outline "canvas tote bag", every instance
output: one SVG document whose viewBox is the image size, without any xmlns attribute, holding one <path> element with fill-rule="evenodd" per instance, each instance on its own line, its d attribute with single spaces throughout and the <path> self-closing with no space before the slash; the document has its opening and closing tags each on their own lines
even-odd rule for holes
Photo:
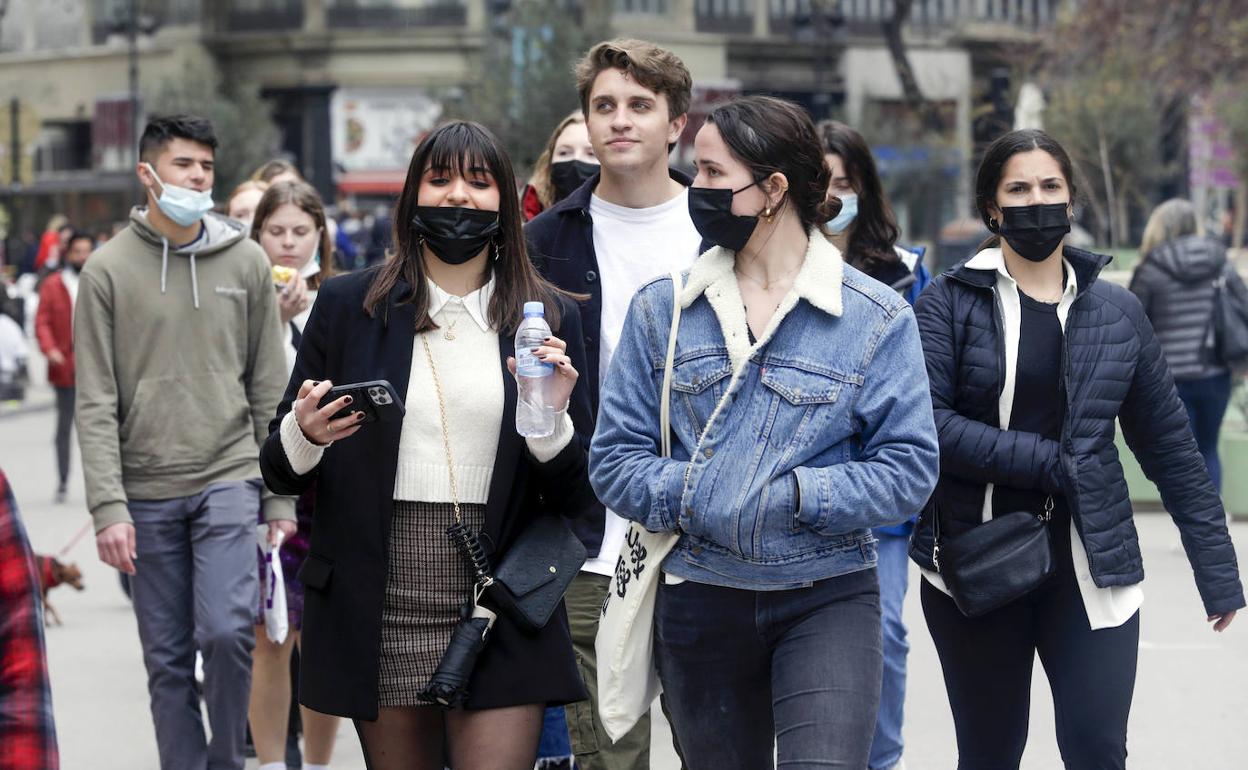
<svg viewBox="0 0 1248 770">
<path fill-rule="evenodd" d="M 630 522 L 603 607 L 596 639 L 599 716 L 612 742 L 621 739 L 649 709 L 662 690 L 653 659 L 653 620 L 658 588 L 663 576 L 659 567 L 680 538 L 676 532 L 651 533 L 636 522 Z M 670 393 L 673 362 L 681 309 L 682 279 L 678 270 L 671 273 L 674 295 L 673 310 L 661 390 L 660 421 L 661 457 L 671 457 L 670 414 Z"/>
</svg>

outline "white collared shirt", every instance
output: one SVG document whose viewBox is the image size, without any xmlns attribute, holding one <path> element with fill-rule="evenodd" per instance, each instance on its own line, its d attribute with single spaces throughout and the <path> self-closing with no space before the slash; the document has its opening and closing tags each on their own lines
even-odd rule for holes
<svg viewBox="0 0 1248 770">
<path fill-rule="evenodd" d="M 1009 274 L 1001 248 L 983 249 L 966 263 L 966 267 L 979 270 L 994 270 L 997 275 L 997 291 L 1003 323 L 1006 367 L 1003 388 L 998 404 L 999 424 L 1008 428 L 1012 412 L 1021 325 L 1021 305 L 1017 281 Z M 1096 586 L 1091 575 L 1088 556 L 1072 517 L 1070 539 L 1074 569 L 1091 630 L 1117 627 L 1128 621 L 1142 605 L 1143 593 L 1141 584 L 1101 588 Z M 1064 260 L 1066 284 L 1057 309 L 1059 322 L 1064 333 L 1070 309 L 1077 295 L 1078 287 L 1072 266 Z M 995 484 L 986 485 L 982 517 L 985 522 L 992 518 L 992 500 Z M 925 579 L 944 593 L 949 593 L 939 573 L 921 570 Z"/>
</svg>

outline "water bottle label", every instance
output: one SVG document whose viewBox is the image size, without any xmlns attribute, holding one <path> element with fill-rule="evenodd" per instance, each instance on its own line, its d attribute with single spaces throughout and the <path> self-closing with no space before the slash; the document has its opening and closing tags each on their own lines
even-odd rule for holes
<svg viewBox="0 0 1248 770">
<path fill-rule="evenodd" d="M 517 376 L 538 378 L 549 376 L 553 373 L 553 364 L 545 363 L 529 350 L 517 351 Z"/>
</svg>

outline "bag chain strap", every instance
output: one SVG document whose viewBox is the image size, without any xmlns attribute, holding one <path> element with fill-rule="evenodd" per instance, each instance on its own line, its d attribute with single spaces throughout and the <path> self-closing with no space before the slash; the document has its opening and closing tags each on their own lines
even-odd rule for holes
<svg viewBox="0 0 1248 770">
<path fill-rule="evenodd" d="M 421 339 L 429 366 L 438 402 L 443 441 L 449 472 L 454 518 L 456 525 L 462 523 L 461 512 L 452 451 L 449 436 L 449 430 L 444 399 L 436 367 L 426 335 L 422 334 Z"/>
</svg>

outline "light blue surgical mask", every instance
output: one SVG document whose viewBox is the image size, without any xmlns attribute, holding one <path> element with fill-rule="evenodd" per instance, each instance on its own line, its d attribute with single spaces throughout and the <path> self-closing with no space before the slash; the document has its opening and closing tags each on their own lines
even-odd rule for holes
<svg viewBox="0 0 1248 770">
<path fill-rule="evenodd" d="M 826 223 L 828 230 L 833 234 L 838 234 L 844 231 L 854 220 L 858 212 L 858 195 L 851 193 L 837 196 L 841 201 L 842 207 L 837 216 Z"/>
<path fill-rule="evenodd" d="M 199 221 L 214 207 L 211 190 L 197 191 L 164 183 L 159 177 L 150 163 L 145 163 L 152 175 L 161 186 L 161 193 L 157 201 L 157 205 L 163 213 L 180 226 L 188 227 Z"/>
</svg>

